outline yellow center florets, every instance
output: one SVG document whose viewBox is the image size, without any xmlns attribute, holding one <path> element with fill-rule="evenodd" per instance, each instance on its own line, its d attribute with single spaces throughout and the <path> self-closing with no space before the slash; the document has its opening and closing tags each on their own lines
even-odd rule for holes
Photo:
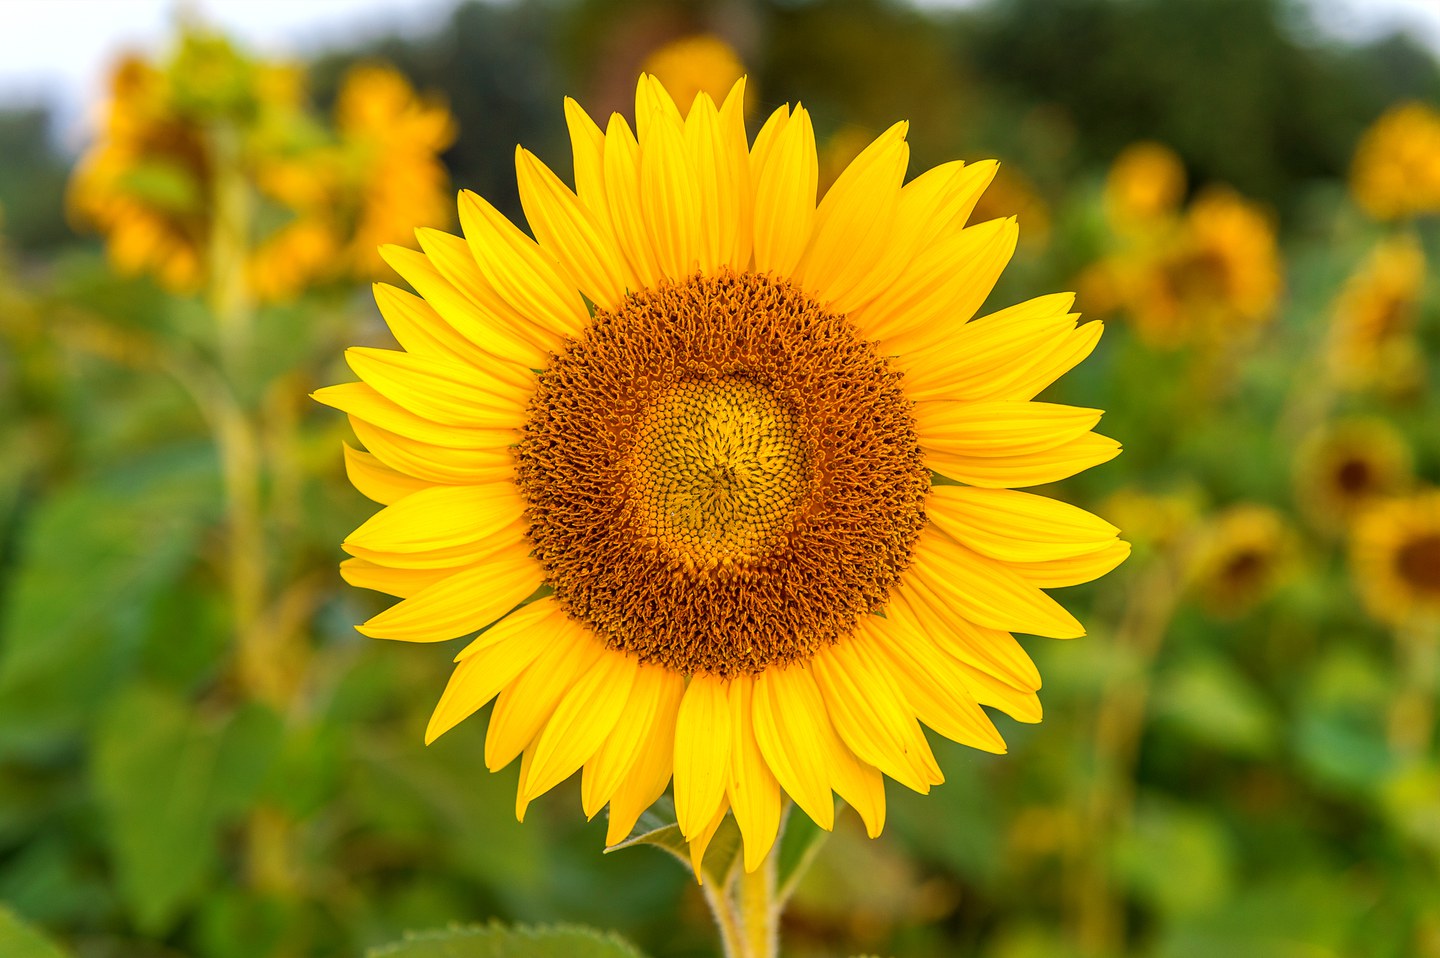
<svg viewBox="0 0 1440 958">
<path fill-rule="evenodd" d="M 638 430 L 632 458 L 637 517 L 660 549 L 670 552 L 686 565 L 707 569 L 761 558 L 791 521 L 808 480 L 808 461 L 798 440 L 792 414 L 763 387 L 745 379 L 732 378 L 708 382 L 682 382 L 650 408 Z"/>
</svg>

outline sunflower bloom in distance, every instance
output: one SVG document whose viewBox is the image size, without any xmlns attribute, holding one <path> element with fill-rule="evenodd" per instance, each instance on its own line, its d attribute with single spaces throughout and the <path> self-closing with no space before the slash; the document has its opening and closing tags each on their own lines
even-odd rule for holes
<svg viewBox="0 0 1440 958">
<path fill-rule="evenodd" d="M 983 705 L 1029 723 L 1040 720 L 1039 674 L 1012 632 L 1069 639 L 1084 628 L 1043 590 L 1098 578 L 1129 553 L 1113 526 L 1075 507 L 1019 489 L 1059 480 L 1116 456 L 1119 444 L 1092 432 L 1101 412 L 1031 400 L 1094 349 L 1101 325 L 1077 325 L 1070 295 L 1048 295 L 974 319 L 1016 246 L 1014 220 L 966 223 L 996 165 L 948 163 L 907 181 L 906 124 L 896 124 L 864 149 L 817 204 L 817 151 L 805 109 L 780 107 L 748 143 L 741 80 L 719 106 L 702 92 L 686 112 L 648 75 L 638 85 L 635 128 L 615 114 L 602 131 L 573 100 L 565 102 L 574 155 L 574 189 L 526 150 L 516 154 L 528 234 L 471 192 L 460 196 L 462 237 L 421 229 L 419 252 L 389 246 L 383 254 L 415 293 L 380 284 L 376 297 L 401 350 L 353 348 L 346 355 L 360 382 L 325 388 L 315 397 L 346 412 L 367 451 L 345 450 L 356 488 L 385 507 L 346 539 L 345 579 L 403 600 L 358 627 L 365 635 L 424 643 L 480 634 L 462 650 L 426 733 L 431 741 L 494 699 L 484 751 L 491 770 L 521 759 L 518 809 L 579 770 L 585 814 L 609 807 L 609 842 L 620 841 L 673 780 L 676 815 L 696 861 L 728 811 L 742 831 L 746 868 L 758 868 L 777 836 L 784 795 L 829 829 L 837 792 L 877 835 L 885 821 L 885 776 L 923 793 L 943 779 L 922 727 L 989 752 L 1005 748 Z"/>
</svg>

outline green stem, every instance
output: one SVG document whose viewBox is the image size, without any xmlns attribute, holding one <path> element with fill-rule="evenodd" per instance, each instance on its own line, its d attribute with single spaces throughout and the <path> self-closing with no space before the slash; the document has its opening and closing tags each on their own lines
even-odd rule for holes
<svg viewBox="0 0 1440 958">
<path fill-rule="evenodd" d="M 734 895 L 737 924 L 744 958 L 775 958 L 778 954 L 778 924 L 780 908 L 776 895 L 778 849 L 772 851 L 754 872 L 747 872 L 737 864 Z"/>
</svg>

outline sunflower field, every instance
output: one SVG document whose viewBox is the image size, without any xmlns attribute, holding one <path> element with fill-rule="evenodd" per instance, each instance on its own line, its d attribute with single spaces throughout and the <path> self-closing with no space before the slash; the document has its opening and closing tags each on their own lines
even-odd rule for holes
<svg viewBox="0 0 1440 958">
<path fill-rule="evenodd" d="M 1000 0 L 916 7 L 889 0 L 464 0 L 433 23 L 288 60 L 243 43 L 186 7 L 164 47 L 109 62 L 76 149 L 63 148 L 44 105 L 0 112 L 0 958 L 1440 958 L 1440 281 L 1440 57 L 1416 35 L 1339 39 L 1299 0 Z"/>
</svg>

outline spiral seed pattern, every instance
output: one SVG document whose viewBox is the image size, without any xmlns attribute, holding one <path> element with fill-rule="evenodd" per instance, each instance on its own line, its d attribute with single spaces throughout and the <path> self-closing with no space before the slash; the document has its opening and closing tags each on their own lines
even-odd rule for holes
<svg viewBox="0 0 1440 958">
<path fill-rule="evenodd" d="M 792 284 L 768 275 L 721 273 L 634 294 L 616 311 L 598 311 L 586 331 L 540 372 L 523 439 L 516 449 L 517 479 L 527 503 L 528 533 L 557 600 L 613 647 L 687 674 L 702 671 L 725 676 L 803 660 L 851 631 L 859 617 L 883 606 L 923 525 L 929 479 L 898 373 L 842 316 L 826 312 Z"/>
</svg>

